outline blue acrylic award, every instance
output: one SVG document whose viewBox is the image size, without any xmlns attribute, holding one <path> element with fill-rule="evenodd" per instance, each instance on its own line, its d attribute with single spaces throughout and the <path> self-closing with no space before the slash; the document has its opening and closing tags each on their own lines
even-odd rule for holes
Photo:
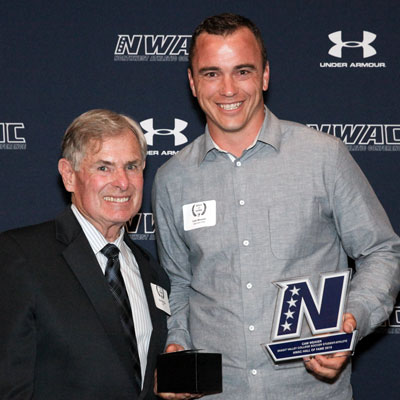
<svg viewBox="0 0 400 400">
<path fill-rule="evenodd" d="M 331 354 L 341 352 L 354 351 L 357 335 L 357 331 L 350 333 L 341 332 L 343 317 L 351 274 L 351 269 L 342 272 L 326 273 L 321 276 L 317 293 L 316 294 L 308 278 L 301 278 L 274 282 L 278 289 L 278 295 L 271 337 L 272 343 L 262 345 L 272 357 L 275 362 L 285 361 L 322 354 Z M 302 326 L 305 318 L 313 336 L 301 338 Z"/>
</svg>

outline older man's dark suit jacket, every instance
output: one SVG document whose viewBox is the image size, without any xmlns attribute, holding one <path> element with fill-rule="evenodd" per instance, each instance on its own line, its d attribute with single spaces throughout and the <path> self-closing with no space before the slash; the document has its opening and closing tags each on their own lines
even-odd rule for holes
<svg viewBox="0 0 400 400">
<path fill-rule="evenodd" d="M 61 216 L 53 221 L 0 234 L 0 399 L 81 400 L 92 400 L 135 399 L 133 388 L 133 367 L 114 300 L 94 254 L 80 226 L 69 207 Z M 167 334 L 166 314 L 155 306 L 150 284 L 154 283 L 169 291 L 169 282 L 165 273 L 151 257 L 126 237 L 125 241 L 132 250 L 139 265 L 153 326 L 143 390 L 139 399 L 153 399 L 153 375 L 157 354 L 163 351 Z"/>
</svg>

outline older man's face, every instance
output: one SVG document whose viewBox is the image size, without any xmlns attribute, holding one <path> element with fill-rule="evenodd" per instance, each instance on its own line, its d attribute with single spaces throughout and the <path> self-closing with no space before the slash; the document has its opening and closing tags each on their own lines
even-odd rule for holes
<svg viewBox="0 0 400 400">
<path fill-rule="evenodd" d="M 65 165 L 68 161 L 64 160 L 64 166 L 60 169 L 66 189 L 72 193 L 72 201 L 79 210 L 109 241 L 115 240 L 121 226 L 134 215 L 138 212 L 142 202 L 143 180 L 143 170 L 144 164 L 141 158 L 140 146 L 132 131 L 126 130 L 119 135 L 106 138 L 101 142 L 96 142 L 89 145 L 78 171 L 74 171 L 70 165 Z"/>
</svg>

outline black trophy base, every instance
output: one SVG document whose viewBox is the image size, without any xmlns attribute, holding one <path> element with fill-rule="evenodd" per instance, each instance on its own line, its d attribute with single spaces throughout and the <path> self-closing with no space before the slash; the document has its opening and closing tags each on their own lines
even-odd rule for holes
<svg viewBox="0 0 400 400">
<path fill-rule="evenodd" d="M 190 350 L 171 353 L 166 353 L 158 355 L 157 366 L 157 389 L 159 393 L 167 392 L 176 393 L 213 394 L 222 392 L 222 365 L 221 354 L 217 353 L 202 353 Z"/>
</svg>

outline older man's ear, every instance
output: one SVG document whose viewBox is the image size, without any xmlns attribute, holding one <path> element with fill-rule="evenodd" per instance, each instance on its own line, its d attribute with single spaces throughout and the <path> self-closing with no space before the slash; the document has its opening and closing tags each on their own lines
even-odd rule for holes
<svg viewBox="0 0 400 400">
<path fill-rule="evenodd" d="M 76 175 L 75 177 L 75 171 L 72 166 L 71 162 L 64 158 L 61 158 L 58 163 L 58 170 L 62 178 L 65 189 L 69 192 L 74 192 Z"/>
</svg>

